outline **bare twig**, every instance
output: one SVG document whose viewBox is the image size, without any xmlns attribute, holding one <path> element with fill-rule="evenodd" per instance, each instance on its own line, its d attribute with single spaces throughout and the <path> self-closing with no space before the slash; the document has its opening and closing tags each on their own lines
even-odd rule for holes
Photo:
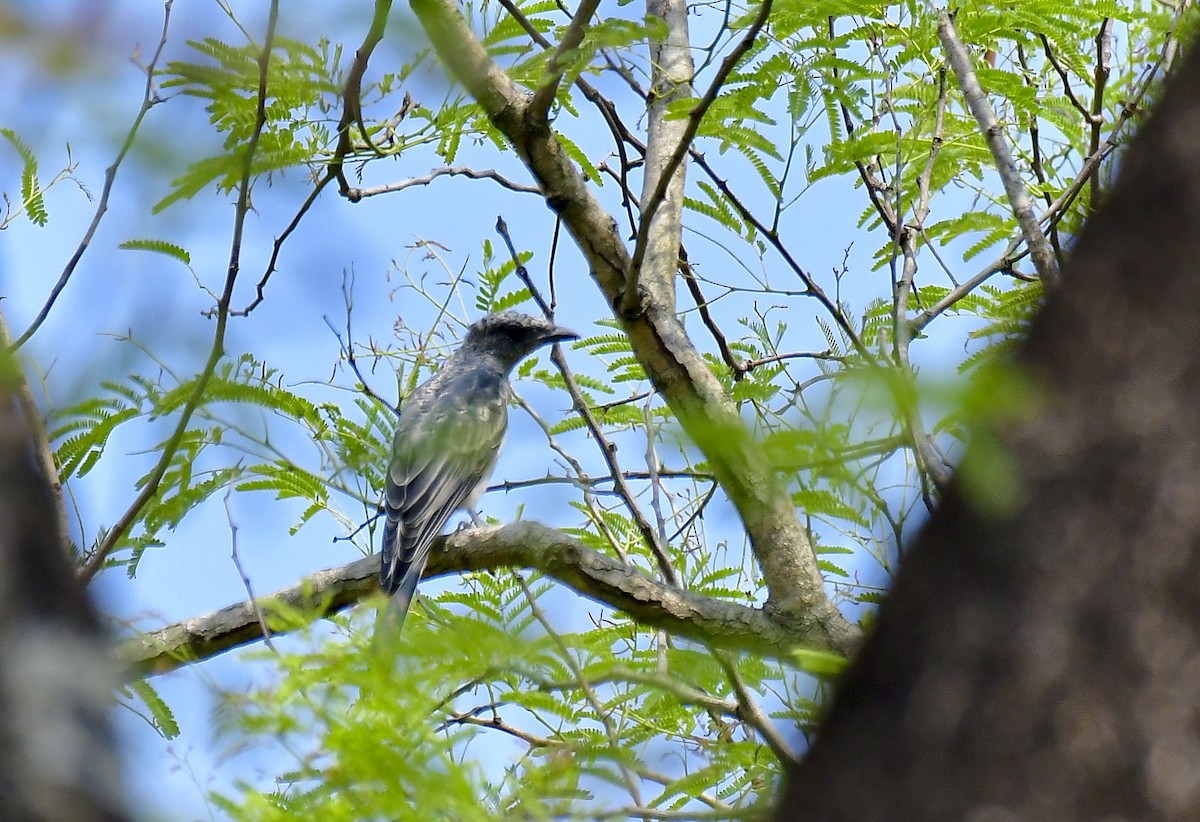
<svg viewBox="0 0 1200 822">
<path fill-rule="evenodd" d="M 398 416 L 400 412 L 398 408 L 372 389 L 359 369 L 353 349 L 353 338 L 351 331 L 352 293 L 344 281 L 343 286 L 343 292 L 346 303 L 346 337 L 344 341 L 341 333 L 334 327 L 328 316 L 323 316 L 324 321 L 338 340 L 340 349 L 346 357 L 347 361 L 357 378 L 362 388 L 363 393 L 379 402 L 391 410 Z"/>
<path fill-rule="evenodd" d="M 613 478 L 609 475 L 595 476 L 582 475 L 576 476 L 555 476 L 547 474 L 546 476 L 520 480 L 509 480 L 489 485 L 487 490 L 506 492 L 522 488 L 551 484 L 565 484 L 590 487 L 613 482 Z M 705 472 L 678 470 L 660 469 L 653 475 L 666 479 L 675 479 L 712 480 L 712 475 Z M 629 480 L 648 480 L 653 477 L 650 471 L 624 471 L 623 476 Z"/>
<path fill-rule="evenodd" d="M 293 216 L 283 231 L 273 242 L 272 251 L 263 274 L 256 286 L 255 298 L 243 308 L 229 312 L 233 316 L 248 316 L 265 298 L 265 288 L 276 268 L 284 245 L 310 210 L 322 192 L 333 179 L 333 175 L 327 174 L 320 179 Z M 206 313 L 212 317 L 213 309 Z"/>
<path fill-rule="evenodd" d="M 488 719 L 484 719 L 470 713 L 454 713 L 437 729 L 441 731 L 456 725 L 466 725 L 494 729 L 520 740 L 534 748 L 555 748 L 562 747 L 566 744 L 561 740 L 538 736 L 525 731 L 504 721 L 498 716 Z"/>
<path fill-rule="evenodd" d="M 400 191 L 417 186 L 429 186 L 435 179 L 445 176 L 463 176 L 472 179 L 491 179 L 504 188 L 516 192 L 523 193 L 540 194 L 540 190 L 535 186 L 527 185 L 510 180 L 493 169 L 478 170 L 463 166 L 435 168 L 427 175 L 369 188 L 350 188 L 345 195 L 354 202 L 371 197 Z"/>
<path fill-rule="evenodd" d="M 1043 46 L 1043 52 L 1054 69 L 1059 76 L 1064 88 L 1064 92 L 1074 107 L 1091 123 L 1092 115 L 1074 93 L 1071 80 L 1068 71 L 1058 62 L 1048 37 L 1043 33 L 1038 32 L 1038 36 Z"/>
<path fill-rule="evenodd" d="M 271 631 L 258 601 L 255 597 L 249 577 L 241 563 L 238 551 L 238 543 L 237 539 L 239 528 L 233 510 L 232 504 L 233 482 L 231 481 L 224 496 L 224 504 L 230 529 L 231 541 L 231 558 L 242 581 L 260 627 L 264 644 L 273 651 L 275 650 L 271 637 Z"/>
<path fill-rule="evenodd" d="M 713 337 L 723 361 L 731 370 L 735 380 L 741 380 L 748 369 L 743 368 L 744 363 L 740 362 L 729 347 L 728 341 L 711 314 L 708 301 L 701 290 L 697 279 L 689 262 L 686 249 L 681 245 L 679 255 L 679 272 L 695 304 L 705 326 Z"/>
<path fill-rule="evenodd" d="M 165 0 L 163 8 L 163 20 L 159 42 L 148 64 L 143 68 L 146 78 L 141 105 L 114 161 L 105 171 L 104 182 L 92 219 L 79 244 L 64 268 L 44 304 L 28 327 L 17 339 L 11 348 L 18 349 L 41 327 L 61 293 L 68 283 L 95 235 L 101 221 L 107 211 L 108 204 L 118 171 L 134 142 L 144 118 L 153 107 L 162 101 L 155 87 L 156 67 L 166 44 L 170 22 L 173 0 Z"/>
</svg>

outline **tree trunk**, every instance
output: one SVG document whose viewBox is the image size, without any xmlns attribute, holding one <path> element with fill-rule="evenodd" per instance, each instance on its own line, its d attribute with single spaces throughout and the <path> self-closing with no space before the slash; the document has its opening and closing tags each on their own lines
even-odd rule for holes
<svg viewBox="0 0 1200 822">
<path fill-rule="evenodd" d="M 125 818 L 121 810 L 119 765 L 108 724 L 117 678 L 94 614 L 67 558 L 50 482 L 37 468 L 34 444 L 11 383 L 18 379 L 13 357 L 0 348 L 0 819 L 34 822 L 115 822 Z"/>
</svg>

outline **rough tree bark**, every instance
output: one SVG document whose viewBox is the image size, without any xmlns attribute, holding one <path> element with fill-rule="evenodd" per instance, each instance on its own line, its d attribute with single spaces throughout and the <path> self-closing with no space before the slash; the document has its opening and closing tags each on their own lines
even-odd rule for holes
<svg viewBox="0 0 1200 822">
<path fill-rule="evenodd" d="M 121 812 L 119 766 L 109 727 L 109 712 L 116 679 L 115 666 L 107 654 L 95 616 L 69 562 L 49 478 L 45 476 L 16 388 L 20 382 L 10 353 L 0 349 L 0 820 L 112 822 L 126 818 Z"/>
<path fill-rule="evenodd" d="M 1200 136 L 1200 52 L 1192 53 L 1122 162 L 1120 181 L 1082 235 L 1061 284 L 1033 325 L 1018 365 L 1039 395 L 1033 414 L 978 434 L 1007 450 L 1007 469 L 1018 493 L 1005 506 L 983 505 L 959 478 L 908 555 L 871 636 L 839 687 L 811 752 L 791 778 L 777 818 L 834 820 L 1193 819 L 1200 816 Z"/>
</svg>

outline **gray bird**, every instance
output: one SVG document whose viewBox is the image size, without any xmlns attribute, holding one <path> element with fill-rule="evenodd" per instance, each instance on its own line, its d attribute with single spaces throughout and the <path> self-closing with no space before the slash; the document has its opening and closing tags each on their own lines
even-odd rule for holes
<svg viewBox="0 0 1200 822">
<path fill-rule="evenodd" d="M 454 511 L 464 508 L 478 525 L 475 507 L 493 470 L 507 429 L 511 369 L 522 359 L 544 344 L 578 338 L 577 334 L 550 322 L 513 311 L 485 316 L 470 327 L 460 347 L 446 360 L 436 375 L 418 387 L 404 405 L 394 437 L 385 493 L 386 522 L 381 553 L 381 586 L 391 597 L 388 621 L 398 632 L 410 607 L 432 543 Z"/>
</svg>

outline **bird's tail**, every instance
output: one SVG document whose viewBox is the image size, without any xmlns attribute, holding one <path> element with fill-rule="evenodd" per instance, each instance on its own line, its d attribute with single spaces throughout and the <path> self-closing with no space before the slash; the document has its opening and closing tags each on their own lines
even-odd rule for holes
<svg viewBox="0 0 1200 822">
<path fill-rule="evenodd" d="M 416 565 L 411 565 L 405 572 L 397 584 L 376 626 L 374 641 L 377 647 L 384 641 L 395 641 L 399 636 L 416 595 L 417 586 L 423 571 L 424 561 Z"/>
</svg>

